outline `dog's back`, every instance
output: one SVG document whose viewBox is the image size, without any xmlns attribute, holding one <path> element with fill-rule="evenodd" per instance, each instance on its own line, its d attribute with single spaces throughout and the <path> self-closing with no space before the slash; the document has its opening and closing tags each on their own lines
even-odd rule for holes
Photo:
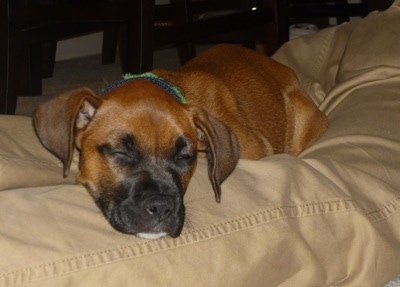
<svg viewBox="0 0 400 287">
<path fill-rule="evenodd" d="M 182 89 L 189 103 L 201 107 L 211 114 L 225 123 L 231 128 L 238 138 L 241 148 L 241 157 L 255 159 L 275 153 L 286 153 L 297 155 L 321 135 L 326 128 L 328 121 L 326 117 L 315 105 L 302 89 L 294 72 L 289 68 L 268 57 L 251 50 L 235 45 L 221 44 L 208 50 L 186 64 L 176 72 L 155 71 Z"/>
</svg>

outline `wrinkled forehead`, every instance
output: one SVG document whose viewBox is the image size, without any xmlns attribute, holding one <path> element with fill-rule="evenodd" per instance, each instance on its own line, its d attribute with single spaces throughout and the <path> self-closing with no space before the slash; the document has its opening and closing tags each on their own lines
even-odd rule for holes
<svg viewBox="0 0 400 287">
<path fill-rule="evenodd" d="M 140 147 L 142 151 L 150 153 L 161 152 L 169 149 L 177 145 L 178 141 L 184 140 L 188 143 L 194 143 L 197 135 L 194 126 L 185 106 L 173 99 L 167 102 L 155 101 L 149 98 L 131 102 L 110 100 L 104 101 L 102 105 L 98 110 L 90 128 L 94 130 L 102 130 L 101 136 L 93 135 L 96 139 L 92 139 L 99 142 L 107 142 L 114 145 L 125 144 L 130 141 L 134 142 L 136 148 Z"/>
</svg>

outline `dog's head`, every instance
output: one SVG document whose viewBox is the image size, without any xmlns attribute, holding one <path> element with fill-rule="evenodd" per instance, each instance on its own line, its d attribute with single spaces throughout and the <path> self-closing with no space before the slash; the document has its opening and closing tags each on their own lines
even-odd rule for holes
<svg viewBox="0 0 400 287">
<path fill-rule="evenodd" d="M 111 225 L 118 231 L 146 238 L 156 238 L 167 235 L 178 237 L 184 224 L 185 211 L 183 197 L 196 167 L 198 152 L 204 152 L 208 160 L 209 177 L 215 193 L 216 199 L 219 203 L 221 194 L 220 185 L 232 171 L 236 165 L 239 157 L 239 148 L 236 138 L 227 126 L 200 108 L 183 104 L 159 87 L 145 80 L 135 80 L 113 90 L 102 97 L 98 97 L 88 89 L 79 89 L 62 95 L 39 107 L 35 113 L 34 120 L 37 133 L 43 145 L 60 159 L 64 166 L 64 175 L 68 174 L 74 148 L 80 150 L 80 157 L 78 181 L 85 186 Z"/>
</svg>

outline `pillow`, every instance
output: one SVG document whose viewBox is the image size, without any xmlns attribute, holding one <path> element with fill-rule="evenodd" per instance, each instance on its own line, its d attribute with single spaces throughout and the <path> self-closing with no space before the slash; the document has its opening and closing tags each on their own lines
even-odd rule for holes
<svg viewBox="0 0 400 287">
<path fill-rule="evenodd" d="M 348 80 L 358 75 L 364 74 L 369 71 L 379 68 L 392 67 L 400 67 L 400 56 L 399 58 L 400 44 L 399 37 L 400 33 L 399 16 L 400 6 L 400 2 L 396 0 L 396 3 L 389 9 L 383 12 L 374 12 L 370 14 L 352 31 L 351 36 L 348 41 L 341 62 L 337 78 L 338 83 Z"/>
<path fill-rule="evenodd" d="M 344 84 L 326 97 L 328 104 L 322 103 L 331 116 L 331 124 L 325 135 L 297 158 L 285 155 L 276 155 L 257 161 L 241 160 L 233 173 L 222 185 L 222 203 L 216 204 L 208 178 L 206 161 L 201 159 L 185 197 L 187 219 L 181 236 L 175 239 L 170 238 L 148 241 L 119 233 L 112 229 L 83 187 L 78 185 L 62 185 L 11 189 L 0 192 L 0 286 L 129 286 L 134 282 L 136 286 L 364 286 L 380 286 L 400 273 L 400 196 L 398 188 L 400 184 L 400 129 L 396 126 L 400 119 L 398 93 L 396 89 L 400 83 L 399 74 L 396 81 L 379 80 L 356 91 L 346 90 Z M 29 120 L 11 116 L 8 121 L 15 129 L 29 131 L 31 141 L 36 140 Z M 62 169 L 55 161 L 53 172 Z M 31 170 L 32 156 L 25 166 Z M 27 174 L 31 178 L 36 176 L 32 170 Z"/>
<path fill-rule="evenodd" d="M 302 72 L 299 77 L 307 84 L 307 90 L 331 120 L 328 130 L 320 139 L 297 158 L 285 155 L 276 155 L 257 161 L 241 160 L 233 173 L 222 185 L 222 203 L 216 204 L 208 178 L 206 161 L 202 158 L 186 193 L 187 220 L 181 236 L 175 239 L 167 238 L 149 241 L 118 233 L 110 227 L 84 188 L 78 185 L 64 185 L 12 189 L 0 192 L 0 285 L 53 286 L 216 286 L 381 286 L 400 273 L 400 160 L 399 97 L 400 73 L 396 67 L 386 69 L 376 68 L 336 83 L 336 79 L 346 65 L 343 58 L 354 29 L 363 29 L 365 20 L 325 30 L 314 36 L 290 42 L 277 52 L 276 58 Z M 37 144 L 29 119 L 1 116 L 8 124 L 1 127 L 7 149 L 13 141 L 11 155 L 15 158 L 27 158 L 28 179 L 35 177 L 31 163 L 32 158 L 39 157 L 48 160 L 52 157 Z M 11 165 L 11 172 L 21 177 L 23 165 Z M 19 151 L 33 142 L 35 154 Z M 26 137 L 19 148 L 21 135 L 14 136 L 13 130 L 23 131 Z M 385 12 L 376 20 L 376 26 L 385 21 Z M 61 172 L 61 166 L 55 159 L 53 169 Z M 400 12 L 397 17 L 392 25 L 400 25 Z M 320 61 L 312 61 L 316 55 Z M 373 40 L 375 35 L 367 35 Z"/>
<path fill-rule="evenodd" d="M 75 153 L 74 162 L 71 168 L 71 172 L 67 178 L 63 178 L 62 173 L 62 165 L 60 161 L 43 147 L 36 136 L 32 124 L 32 119 L 28 117 L 16 116 L 0 115 L 0 190 L 10 189 L 19 187 L 40 186 L 51 185 L 65 183 L 74 183 L 77 170 L 77 155 Z"/>
<path fill-rule="evenodd" d="M 350 35 L 359 23 L 359 21 L 354 21 L 346 24 L 324 29 L 315 34 L 297 38 L 284 44 L 273 56 L 274 59 L 292 68 L 296 73 L 303 87 L 318 106 L 323 101 L 325 97 L 336 85 L 336 78 L 340 63 Z"/>
</svg>

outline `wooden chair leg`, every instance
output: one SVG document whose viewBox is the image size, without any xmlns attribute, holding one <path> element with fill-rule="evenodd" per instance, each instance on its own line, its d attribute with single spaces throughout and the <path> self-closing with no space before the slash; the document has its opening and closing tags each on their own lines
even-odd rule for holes
<svg viewBox="0 0 400 287">
<path fill-rule="evenodd" d="M 180 62 L 182 65 L 196 56 L 196 52 L 195 45 L 192 43 L 184 43 L 178 45 L 178 54 L 180 61 Z"/>
<path fill-rule="evenodd" d="M 42 72 L 41 67 L 42 63 L 41 58 L 41 44 L 36 45 L 19 47 L 14 49 L 18 54 L 12 67 L 11 64 L 14 61 L 10 61 L 10 68 L 16 71 L 18 78 L 18 83 L 20 83 L 17 88 L 17 95 L 23 96 L 40 95 L 42 90 L 41 82 L 42 80 Z"/>
<path fill-rule="evenodd" d="M 9 29 L 8 8 L 8 1 L 0 1 L 0 33 L 1 37 L 0 42 L 0 114 L 15 114 L 16 102 L 16 95 L 12 96 L 12 93 L 10 93 L 10 66 L 9 58 L 10 54 Z"/>
<path fill-rule="evenodd" d="M 1 81 L 0 87 L 3 92 L 0 103 L 0 114 L 16 114 L 17 98 L 20 95 L 41 95 L 41 63 L 39 55 L 41 51 L 40 45 L 32 46 L 31 48 L 23 47 L 18 43 L 10 43 L 8 38 L 7 43 L 8 49 L 6 53 L 0 53 L 0 59 L 4 60 L 5 58 L 7 64 L 1 70 L 0 77 L 4 76 L 5 81 Z"/>
<path fill-rule="evenodd" d="M 32 96 L 33 95 L 41 95 L 42 93 L 42 44 L 36 44 L 27 48 L 29 51 L 29 62 L 28 73 L 25 78 L 22 79 L 21 83 L 25 82 L 29 82 L 28 90 L 22 95 Z M 55 55 L 50 59 L 55 59 Z"/>
<path fill-rule="evenodd" d="M 15 114 L 17 102 L 18 78 L 18 68 L 17 70 L 18 63 L 17 58 L 18 54 L 15 49 L 11 49 L 9 42 L 7 38 L 7 47 L 10 48 L 6 54 L 6 65 L 4 65 L 5 68 L 3 69 L 3 64 L 1 68 L 3 72 L 1 75 L 2 78 L 4 76 L 5 81 L 1 81 L 0 85 L 2 94 L 0 104 L 0 114 Z M 4 52 L 0 57 L 4 59 Z"/>
<path fill-rule="evenodd" d="M 181 24 L 190 23 L 194 20 L 192 18 L 191 5 L 190 7 L 191 1 L 185 0 L 171 0 L 171 4 L 173 5 L 174 17 L 174 23 Z M 183 64 L 196 56 L 196 51 L 194 43 L 183 43 L 178 45 L 178 54 L 180 59 L 180 63 Z"/>
<path fill-rule="evenodd" d="M 49 78 L 53 76 L 56 54 L 57 45 L 57 41 L 50 41 L 41 44 L 41 74 L 42 78 Z"/>
<path fill-rule="evenodd" d="M 115 62 L 118 39 L 119 29 L 119 25 L 114 25 L 103 30 L 102 54 L 102 64 L 112 64 Z"/>
<path fill-rule="evenodd" d="M 287 0 L 275 0 L 275 19 L 277 27 L 278 41 L 279 45 L 281 45 L 287 41 L 289 40 L 289 19 L 288 8 L 288 4 Z"/>
<path fill-rule="evenodd" d="M 4 46 L 4 42 L 0 44 L 0 114 L 6 114 L 8 110 L 8 90 L 7 73 L 8 75 L 7 62 L 8 56 L 3 46 Z"/>
<path fill-rule="evenodd" d="M 154 1 L 142 0 L 128 0 L 128 14 L 132 16 L 128 20 L 125 30 L 121 30 L 122 36 L 119 41 L 119 45 L 121 60 L 121 64 L 124 73 L 142 73 L 148 71 L 152 68 L 154 47 L 154 13 L 155 5 Z"/>
</svg>

